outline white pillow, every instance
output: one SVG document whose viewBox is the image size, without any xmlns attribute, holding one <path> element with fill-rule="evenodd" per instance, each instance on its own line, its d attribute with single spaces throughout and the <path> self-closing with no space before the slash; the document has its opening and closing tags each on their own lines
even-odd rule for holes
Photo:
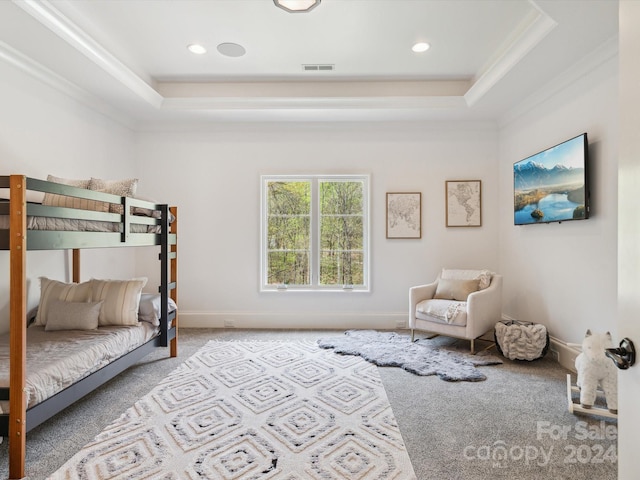
<svg viewBox="0 0 640 480">
<path fill-rule="evenodd" d="M 25 196 L 26 194 L 26 201 L 32 203 L 42 203 L 45 193 L 43 192 L 32 190 L 27 190 Z M 0 199 L 4 199 L 9 200 L 10 198 L 10 188 L 0 188 Z"/>
<path fill-rule="evenodd" d="M 48 310 L 48 319 L 44 331 L 75 330 L 94 330 L 98 328 L 98 319 L 102 302 L 67 302 L 60 300 L 52 300 L 49 305 Z"/>
<path fill-rule="evenodd" d="M 161 298 L 160 294 L 154 294 L 142 293 L 139 308 L 138 320 L 150 323 L 155 326 L 159 326 L 160 322 L 159 321 L 161 314 Z M 169 296 L 168 300 L 169 312 L 177 309 L 175 302 Z"/>
<path fill-rule="evenodd" d="M 449 280 L 453 279 L 462 280 L 479 280 L 479 290 L 482 290 L 486 288 L 490 285 L 493 273 L 488 270 L 475 270 L 453 269 L 443 269 L 440 278 Z"/>
<path fill-rule="evenodd" d="M 49 279 L 45 277 L 40 277 L 40 284 L 41 288 L 40 301 L 34 325 L 44 326 L 47 322 L 48 312 L 49 306 L 52 301 L 59 300 L 70 302 L 87 302 L 91 300 L 91 289 L 90 282 L 78 283 L 66 283 Z"/>
<path fill-rule="evenodd" d="M 141 294 L 142 290 L 147 282 L 147 278 L 139 278 L 130 280 L 105 280 L 91 279 L 89 283 L 91 284 L 91 302 L 103 301 L 100 311 L 99 320 L 99 326 L 114 325 L 136 325 L 138 321 L 138 312 Z"/>
</svg>

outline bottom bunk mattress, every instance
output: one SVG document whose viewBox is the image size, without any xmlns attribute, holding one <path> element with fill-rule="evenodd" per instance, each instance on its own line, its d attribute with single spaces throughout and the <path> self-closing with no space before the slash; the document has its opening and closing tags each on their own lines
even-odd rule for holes
<svg viewBox="0 0 640 480">
<path fill-rule="evenodd" d="M 107 326 L 92 330 L 45 331 L 44 327 L 34 326 L 27 329 L 27 361 L 26 384 L 27 408 L 30 408 L 55 394 L 157 336 L 159 328 L 147 322 L 140 322 L 135 326 Z M 9 387 L 9 335 L 5 334 L 0 337 L 0 387 Z M 0 413 L 8 413 L 9 402 L 0 402 Z"/>
</svg>

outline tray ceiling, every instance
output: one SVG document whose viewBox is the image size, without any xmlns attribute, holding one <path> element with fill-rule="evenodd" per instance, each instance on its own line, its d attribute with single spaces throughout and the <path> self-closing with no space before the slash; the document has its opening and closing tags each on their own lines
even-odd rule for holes
<svg viewBox="0 0 640 480">
<path fill-rule="evenodd" d="M 536 89 L 548 83 L 573 64 L 612 49 L 617 34 L 618 14 L 617 1 L 521 0 L 324 0 L 309 13 L 290 13 L 276 7 L 272 0 L 50 0 L 19 0 L 0 3 L 0 58 L 103 111 L 133 125 L 183 121 L 301 121 L 462 119 L 495 120 Z M 417 42 L 428 42 L 430 49 L 417 54 L 410 49 Z M 192 44 L 203 45 L 207 53 L 196 56 L 186 48 Z"/>
</svg>

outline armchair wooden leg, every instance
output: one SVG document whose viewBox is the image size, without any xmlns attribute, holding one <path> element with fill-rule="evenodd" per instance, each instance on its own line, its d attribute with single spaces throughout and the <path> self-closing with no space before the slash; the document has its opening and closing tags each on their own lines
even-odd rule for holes
<svg viewBox="0 0 640 480">
<path fill-rule="evenodd" d="M 412 344 L 414 342 L 415 330 L 416 329 L 411 329 L 411 340 Z"/>
<path fill-rule="evenodd" d="M 471 354 L 475 354 L 475 350 L 474 345 L 475 340 L 471 338 L 470 343 Z"/>
</svg>

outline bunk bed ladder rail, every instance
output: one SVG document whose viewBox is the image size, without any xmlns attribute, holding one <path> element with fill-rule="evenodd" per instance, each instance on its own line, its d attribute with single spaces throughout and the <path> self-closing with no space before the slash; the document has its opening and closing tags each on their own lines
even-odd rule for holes
<svg viewBox="0 0 640 480">
<path fill-rule="evenodd" d="M 177 215 L 176 207 L 169 208 L 168 205 L 160 205 L 162 222 L 161 231 L 161 247 L 159 257 L 161 264 L 161 283 L 159 290 L 161 301 L 161 319 L 160 346 L 170 346 L 170 354 L 173 358 L 177 356 L 177 328 L 178 316 L 177 311 L 170 312 L 168 306 L 168 300 L 170 296 L 175 302 L 177 299 L 177 244 L 176 240 L 177 228 Z M 174 221 L 170 223 L 170 216 L 174 216 Z"/>
<path fill-rule="evenodd" d="M 10 250 L 10 355 L 9 416 L 8 432 L 9 436 L 9 478 L 23 478 L 25 469 L 26 439 L 26 397 L 25 393 L 26 377 L 26 298 L 27 294 L 26 285 L 26 216 L 26 177 L 22 175 L 10 175 L 10 181 Z"/>
</svg>

